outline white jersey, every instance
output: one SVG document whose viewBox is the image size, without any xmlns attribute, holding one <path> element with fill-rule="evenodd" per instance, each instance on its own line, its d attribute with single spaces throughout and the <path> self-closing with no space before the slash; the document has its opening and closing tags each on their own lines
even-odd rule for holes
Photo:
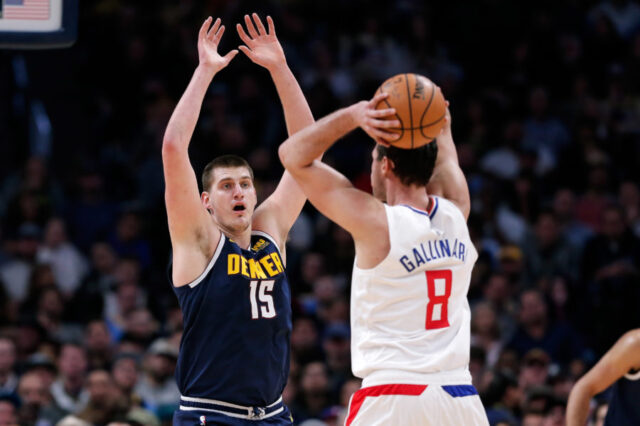
<svg viewBox="0 0 640 426">
<path fill-rule="evenodd" d="M 452 202 L 440 197 L 432 197 L 431 212 L 422 211 L 406 205 L 385 206 L 389 230 L 390 250 L 385 259 L 376 267 L 362 270 L 354 264 L 351 295 L 352 365 L 354 375 L 365 379 L 364 386 L 381 383 L 406 383 L 418 381 L 420 377 L 444 377 L 445 382 L 470 383 L 471 379 L 468 369 L 470 346 L 470 312 L 467 296 L 473 266 L 478 257 L 477 252 L 471 241 L 464 216 Z"/>
</svg>

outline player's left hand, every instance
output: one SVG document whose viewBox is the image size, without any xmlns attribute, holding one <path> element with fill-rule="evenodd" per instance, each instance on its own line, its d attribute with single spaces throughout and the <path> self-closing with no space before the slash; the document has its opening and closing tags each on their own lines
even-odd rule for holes
<svg viewBox="0 0 640 426">
<path fill-rule="evenodd" d="M 241 24 L 235 25 L 241 40 L 246 44 L 239 46 L 239 49 L 250 58 L 253 62 L 270 70 L 275 67 L 286 63 L 284 52 L 276 36 L 273 20 L 269 15 L 267 18 L 268 32 L 265 28 L 257 13 L 252 13 L 253 22 L 247 14 L 244 18 L 248 33 L 248 36 Z"/>
</svg>

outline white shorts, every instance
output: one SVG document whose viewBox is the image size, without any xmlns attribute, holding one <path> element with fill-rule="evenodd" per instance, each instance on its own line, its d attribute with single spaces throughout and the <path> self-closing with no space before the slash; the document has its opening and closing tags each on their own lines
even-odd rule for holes
<svg viewBox="0 0 640 426">
<path fill-rule="evenodd" d="M 436 384 L 430 385 L 402 384 L 386 384 L 377 386 L 365 387 L 356 392 L 351 398 L 345 426 L 373 426 L 377 425 L 420 426 L 489 426 L 488 420 L 483 406 L 475 388 L 471 385 L 455 385 L 449 386 Z"/>
</svg>

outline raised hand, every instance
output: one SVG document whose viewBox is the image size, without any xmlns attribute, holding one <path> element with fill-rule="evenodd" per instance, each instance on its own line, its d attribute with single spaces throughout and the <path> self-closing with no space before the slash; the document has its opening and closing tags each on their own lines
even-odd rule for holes
<svg viewBox="0 0 640 426">
<path fill-rule="evenodd" d="M 237 24 L 236 28 L 241 39 L 246 44 L 239 46 L 239 49 L 250 58 L 253 62 L 270 70 L 278 66 L 286 63 L 284 52 L 276 36 L 273 20 L 269 15 L 267 18 L 268 32 L 265 28 L 257 13 L 252 13 L 253 20 L 246 14 L 244 18 L 248 33 L 248 36 L 241 24 Z"/>
<path fill-rule="evenodd" d="M 238 52 L 238 50 L 232 50 L 222 57 L 218 52 L 218 46 L 221 38 L 225 30 L 225 26 L 221 24 L 220 18 L 216 19 L 215 23 L 211 27 L 212 18 L 208 17 L 205 21 L 200 29 L 198 39 L 198 44 L 199 62 L 201 66 L 211 67 L 215 73 L 227 66 L 228 64 Z"/>
<path fill-rule="evenodd" d="M 384 129 L 400 127 L 400 121 L 390 119 L 396 112 L 394 108 L 376 110 L 377 105 L 388 96 L 385 92 L 377 95 L 369 101 L 362 101 L 352 106 L 353 110 L 353 116 L 357 124 L 372 138 L 378 143 L 385 146 L 389 146 L 392 141 L 398 138 L 399 134 L 390 132 Z"/>
</svg>

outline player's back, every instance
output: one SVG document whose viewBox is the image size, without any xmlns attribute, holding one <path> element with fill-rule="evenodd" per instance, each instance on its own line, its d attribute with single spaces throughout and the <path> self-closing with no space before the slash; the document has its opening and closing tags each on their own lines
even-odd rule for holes
<svg viewBox="0 0 640 426">
<path fill-rule="evenodd" d="M 389 382 L 415 383 L 426 375 L 441 374 L 443 380 L 452 383 L 471 383 L 468 368 L 470 340 L 470 313 L 467 296 L 472 269 L 478 255 L 470 239 L 466 221 L 460 210 L 447 199 L 432 196 L 431 210 L 426 212 L 405 205 L 385 206 L 389 228 L 390 250 L 386 258 L 375 268 L 364 270 L 354 266 L 352 282 L 351 318 L 352 326 L 352 353 L 354 374 L 365 379 L 365 385 Z"/>
<path fill-rule="evenodd" d="M 618 380 L 614 385 L 611 399 L 605 421 L 605 426 L 628 426 L 640 424 L 640 371 L 627 374 Z"/>
</svg>

